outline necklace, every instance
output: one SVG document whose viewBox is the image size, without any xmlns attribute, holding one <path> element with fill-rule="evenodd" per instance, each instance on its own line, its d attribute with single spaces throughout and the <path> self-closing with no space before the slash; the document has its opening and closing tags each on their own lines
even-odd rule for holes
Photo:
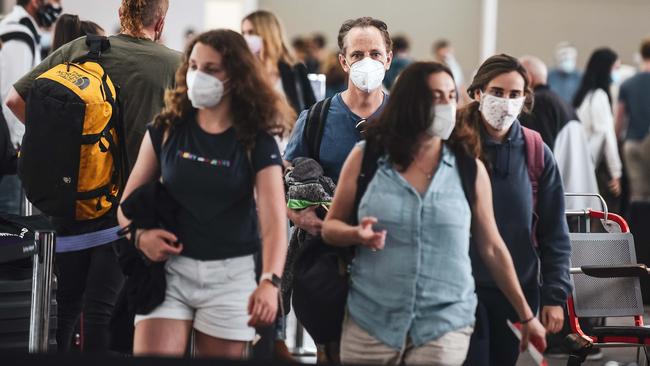
<svg viewBox="0 0 650 366">
<path fill-rule="evenodd" d="M 418 170 L 429 180 L 431 180 L 435 171 L 435 168 L 430 171 L 423 169 L 415 162 L 417 161 L 413 161 L 413 163 L 417 169 Z"/>
</svg>

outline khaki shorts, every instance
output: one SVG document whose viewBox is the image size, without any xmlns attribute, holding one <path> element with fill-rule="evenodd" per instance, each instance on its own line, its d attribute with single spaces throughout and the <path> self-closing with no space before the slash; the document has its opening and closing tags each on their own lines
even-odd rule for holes
<svg viewBox="0 0 650 366">
<path fill-rule="evenodd" d="M 626 166 L 626 170 L 628 175 L 630 190 L 630 200 L 633 202 L 650 202 L 650 135 L 643 140 L 639 141 L 628 140 L 624 143 L 623 150 L 623 155 Z"/>
<path fill-rule="evenodd" d="M 346 316 L 343 326 L 340 355 L 342 364 L 361 364 L 372 365 L 376 364 L 389 365 L 417 365 L 458 366 L 462 365 L 467 355 L 471 335 L 473 331 L 473 327 L 467 327 L 446 333 L 442 336 L 419 347 L 414 347 L 409 338 L 403 349 L 397 350 L 384 344 L 370 335 L 353 321 L 350 317 Z"/>
<path fill-rule="evenodd" d="M 135 324 L 142 320 L 156 318 L 183 320 L 193 320 L 193 328 L 210 336 L 222 339 L 236 341 L 252 341 L 255 335 L 255 330 L 247 325 L 249 318 L 247 307 L 249 298 L 256 287 L 254 258 L 250 255 L 225 260 L 201 261 L 181 256 L 172 257 L 165 263 L 167 286 L 164 301 L 148 315 L 136 315 Z"/>
</svg>

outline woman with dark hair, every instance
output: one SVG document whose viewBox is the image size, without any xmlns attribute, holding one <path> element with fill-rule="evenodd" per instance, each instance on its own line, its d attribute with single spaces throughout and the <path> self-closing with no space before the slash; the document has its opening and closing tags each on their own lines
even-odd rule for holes
<svg viewBox="0 0 650 366">
<path fill-rule="evenodd" d="M 493 209 L 499 231 L 512 257 L 518 278 L 530 307 L 536 313 L 541 309 L 540 318 L 548 333 L 557 333 L 563 326 L 563 308 L 570 290 L 569 273 L 570 246 L 564 208 L 564 194 L 561 180 L 552 152 L 537 133 L 522 127 L 517 117 L 523 110 L 531 107 L 533 100 L 525 70 L 516 58 L 503 54 L 490 57 L 479 68 L 467 91 L 473 101 L 460 111 L 458 124 L 473 129 L 480 137 L 479 151 L 481 159 L 488 169 L 494 198 Z M 515 364 L 519 354 L 518 340 L 508 326 L 507 321 L 517 322 L 519 316 L 509 303 L 507 295 L 501 291 L 490 267 L 480 256 L 480 248 L 473 245 L 470 250 L 478 300 L 477 328 L 482 329 L 473 336 L 467 365 L 489 364 L 503 366 Z"/>
<path fill-rule="evenodd" d="M 331 208 L 323 227 L 323 237 L 331 245 L 346 247 L 354 246 L 356 251 L 351 270 L 351 282 L 341 343 L 341 359 L 343 363 L 461 365 L 466 357 L 473 325 L 476 301 L 469 254 L 470 228 L 482 258 L 511 303 L 523 325 L 524 344 L 530 339 L 543 344 L 545 332 L 527 303 L 517 280 L 512 261 L 494 222 L 489 178 L 483 165 L 478 159 L 478 134 L 466 126 L 455 126 L 456 88 L 450 69 L 440 64 L 417 62 L 407 67 L 393 86 L 391 96 L 380 118 L 370 125 L 366 142 L 358 143 L 344 164 Z M 376 170 L 356 208 L 355 203 L 362 164 L 367 154 L 377 150 L 381 151 Z M 469 171 L 461 166 L 474 167 Z"/>
<path fill-rule="evenodd" d="M 599 185 L 605 182 L 606 187 L 601 187 L 601 192 L 609 191 L 617 198 L 621 192 L 622 165 L 618 149 L 617 139 L 615 134 L 610 87 L 620 65 L 617 54 L 609 48 L 601 48 L 593 52 L 589 60 L 579 88 L 573 100 L 573 105 L 576 109 L 580 121 L 584 124 L 594 164 L 597 168 L 604 161 L 609 177 L 601 179 L 599 174 Z"/>
<path fill-rule="evenodd" d="M 229 30 L 216 30 L 201 34 L 190 43 L 176 75 L 176 87 L 167 93 L 165 108 L 145 134 L 139 155 L 124 191 L 125 198 L 145 183 L 159 179 L 179 207 L 175 215 L 177 226 L 174 233 L 162 229 L 138 230 L 135 235 L 135 245 L 151 262 L 165 261 L 167 287 L 164 300 L 150 313 L 136 315 L 134 353 L 182 356 L 186 349 L 191 329 L 196 331 L 196 355 L 203 357 L 243 358 L 246 342 L 252 341 L 255 334 L 253 327 L 273 324 L 277 311 L 279 277 L 282 273 L 287 248 L 286 223 L 281 157 L 270 131 L 282 131 L 291 114 L 290 108 L 264 79 L 263 71 L 241 35 Z M 254 256 L 262 243 L 262 273 L 259 285 L 255 284 Z M 129 223 L 120 210 L 120 225 L 125 228 Z"/>
<path fill-rule="evenodd" d="M 95 23 L 90 21 L 81 21 L 77 15 L 67 14 L 62 14 L 57 21 L 53 33 L 53 41 L 51 51 L 52 52 L 56 50 L 65 44 L 83 36 L 90 34 L 99 35 L 105 35 L 105 30 Z"/>
<path fill-rule="evenodd" d="M 313 90 L 307 76 L 307 68 L 292 55 L 286 45 L 282 28 L 280 22 L 274 14 L 268 11 L 260 10 L 247 15 L 242 21 L 241 26 L 242 32 L 252 52 L 257 55 L 263 65 L 269 80 L 276 90 L 285 96 L 297 114 L 310 107 L 316 102 Z"/>
</svg>

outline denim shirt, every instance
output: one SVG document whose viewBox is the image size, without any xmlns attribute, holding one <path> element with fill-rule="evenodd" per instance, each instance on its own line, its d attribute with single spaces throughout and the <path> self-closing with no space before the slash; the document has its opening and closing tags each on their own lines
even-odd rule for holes
<svg viewBox="0 0 650 366">
<path fill-rule="evenodd" d="M 374 230 L 388 230 L 384 250 L 374 252 L 364 247 L 358 247 L 351 271 L 351 285 L 347 303 L 349 315 L 362 328 L 375 338 L 395 349 L 402 349 L 408 336 L 416 347 L 436 339 L 449 332 L 473 325 L 475 308 L 477 304 L 469 254 L 471 212 L 464 193 L 453 153 L 445 146 L 442 152 L 441 162 L 425 194 L 421 195 L 394 169 L 386 157 L 380 159 L 378 169 L 360 203 L 358 217 L 373 216 L 379 220 Z"/>
</svg>

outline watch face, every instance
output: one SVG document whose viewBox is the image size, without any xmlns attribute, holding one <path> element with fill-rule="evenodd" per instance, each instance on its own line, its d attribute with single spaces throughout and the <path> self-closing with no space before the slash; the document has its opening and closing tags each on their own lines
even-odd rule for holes
<svg viewBox="0 0 650 366">
<path fill-rule="evenodd" d="M 275 286 L 279 288 L 282 282 L 280 277 L 274 274 L 273 273 L 271 281 Z"/>
</svg>

